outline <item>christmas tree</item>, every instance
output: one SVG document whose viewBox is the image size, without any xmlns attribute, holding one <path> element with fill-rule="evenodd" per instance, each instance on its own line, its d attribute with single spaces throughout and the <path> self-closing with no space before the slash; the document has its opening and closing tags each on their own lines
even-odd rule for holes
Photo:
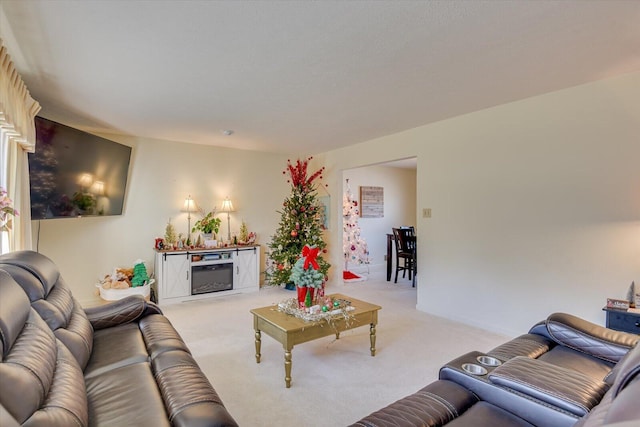
<svg viewBox="0 0 640 427">
<path fill-rule="evenodd" d="M 297 160 L 294 165 L 289 160 L 284 175 L 289 174 L 290 178 L 287 182 L 291 183 L 291 195 L 284 200 L 281 215 L 281 219 L 277 230 L 268 246 L 270 250 L 268 256 L 266 275 L 267 282 L 272 285 L 286 285 L 290 288 L 292 268 L 301 255 L 302 250 L 305 245 L 314 246 L 319 249 L 320 254 L 317 258 L 320 273 L 326 278 L 330 264 L 325 261 L 321 254 L 326 252 L 326 244 L 322 238 L 322 224 L 319 213 L 321 208 L 317 196 L 317 190 L 314 181 L 322 178 L 323 167 L 309 176 L 307 172 L 308 163 L 311 157 L 303 161 Z"/>
<path fill-rule="evenodd" d="M 350 262 L 359 265 L 369 263 L 368 256 L 369 252 L 365 240 L 360 235 L 360 228 L 358 224 L 359 212 L 358 204 L 357 200 L 353 200 L 352 194 L 349 185 L 349 181 L 347 178 L 345 192 L 343 196 L 343 251 L 345 262 L 345 270 L 348 270 L 348 263 Z"/>
<path fill-rule="evenodd" d="M 176 242 L 177 238 L 174 226 L 172 224 L 170 218 L 165 228 L 165 241 L 170 247 Z"/>
</svg>

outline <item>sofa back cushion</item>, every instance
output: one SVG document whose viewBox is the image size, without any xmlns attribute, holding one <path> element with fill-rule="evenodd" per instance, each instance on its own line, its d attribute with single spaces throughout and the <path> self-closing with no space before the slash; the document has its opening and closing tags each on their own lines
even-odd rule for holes
<svg viewBox="0 0 640 427">
<path fill-rule="evenodd" d="M 575 350 L 589 354 L 597 358 L 613 363 L 619 362 L 638 341 L 638 335 L 616 331 L 592 323 L 572 315 L 564 313 L 553 313 L 546 319 L 546 326 L 549 334 L 557 343 Z"/>
<path fill-rule="evenodd" d="M 71 352 L 78 362 L 82 369 L 84 369 L 91 354 L 93 342 L 93 329 L 84 311 L 72 295 L 70 290 L 60 275 L 56 265 L 47 257 L 34 251 L 16 251 L 0 256 L 0 267 L 10 274 L 27 295 L 33 307 L 54 333 Z"/>
<path fill-rule="evenodd" d="M 84 380 L 82 371 L 76 360 L 65 346 L 56 338 L 51 330 L 31 306 L 25 293 L 9 274 L 0 269 L 0 337 L 2 351 L 0 365 L 0 404 L 6 413 L 3 418 L 9 425 L 13 423 L 32 425 L 63 426 L 75 425 L 85 427 L 88 423 L 88 412 Z"/>
<path fill-rule="evenodd" d="M 631 426 L 636 426 L 640 421 L 640 405 L 638 405 L 638 397 L 640 394 L 640 346 L 636 346 L 630 350 L 626 357 L 616 366 L 616 372 L 611 387 L 598 405 L 589 414 L 573 426 L 576 427 L 603 427 L 613 425 L 622 427 Z"/>
</svg>

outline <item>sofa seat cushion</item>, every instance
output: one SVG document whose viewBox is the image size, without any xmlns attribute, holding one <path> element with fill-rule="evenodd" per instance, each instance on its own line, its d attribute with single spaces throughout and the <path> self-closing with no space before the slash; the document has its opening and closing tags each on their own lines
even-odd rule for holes
<svg viewBox="0 0 640 427">
<path fill-rule="evenodd" d="M 551 364 L 578 371 L 596 380 L 604 380 L 606 376 L 610 373 L 614 365 L 611 363 L 598 358 L 593 357 L 587 354 L 577 352 L 567 347 L 561 346 L 557 346 L 548 352 L 540 356 L 539 359 Z"/>
<path fill-rule="evenodd" d="M 167 415 L 161 396 L 149 364 L 145 362 L 128 365 L 85 379 L 88 402 L 90 426 L 151 426 L 156 427 L 169 426 Z"/>
<path fill-rule="evenodd" d="M 446 427 L 533 427 L 533 425 L 509 412 L 506 411 L 494 405 L 488 403 L 483 400 L 474 405 L 460 417 L 453 420 Z"/>
<path fill-rule="evenodd" d="M 166 317 L 162 315 L 150 315 L 140 319 L 139 327 L 146 345 L 147 351 L 152 360 L 160 354 L 168 350 L 180 350 L 189 353 L 189 349 Z"/>
<path fill-rule="evenodd" d="M 533 359 L 525 357 L 517 357 L 498 367 L 489 374 L 489 379 L 491 383 L 514 390 L 517 394 L 541 401 L 545 405 L 550 405 L 580 417 L 586 415 L 592 408 L 598 404 L 609 387 L 604 381 L 594 379 L 578 371 L 551 364 L 538 359 Z"/>
<path fill-rule="evenodd" d="M 86 378 L 90 378 L 121 367 L 138 363 L 147 362 L 149 359 L 145 343 L 137 323 L 129 323 L 107 329 L 99 330 L 94 333 L 93 351 L 88 364 L 84 372 Z"/>
</svg>

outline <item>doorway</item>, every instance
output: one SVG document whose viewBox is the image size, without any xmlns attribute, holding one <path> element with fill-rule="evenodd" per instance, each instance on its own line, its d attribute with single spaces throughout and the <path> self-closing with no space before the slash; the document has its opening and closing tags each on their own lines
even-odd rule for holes
<svg viewBox="0 0 640 427">
<path fill-rule="evenodd" d="M 352 197 L 360 204 L 360 193 L 361 187 L 382 187 L 383 207 L 382 217 L 362 217 L 357 220 L 361 237 L 366 243 L 368 250 L 368 265 L 357 265 L 347 264 L 348 268 L 358 274 L 364 272 L 377 280 L 386 280 L 387 258 L 387 234 L 393 233 L 391 228 L 401 226 L 413 226 L 417 228 L 417 157 L 408 158 L 343 170 L 342 179 L 343 207 L 348 178 Z M 411 288 L 411 280 L 398 278 L 398 285 L 406 283 Z M 341 223 L 344 243 L 344 216 Z M 343 242 L 343 253 L 345 248 Z"/>
</svg>

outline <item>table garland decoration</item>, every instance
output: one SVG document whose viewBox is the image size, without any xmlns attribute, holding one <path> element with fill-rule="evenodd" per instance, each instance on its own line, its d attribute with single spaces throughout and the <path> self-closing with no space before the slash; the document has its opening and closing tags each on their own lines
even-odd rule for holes
<svg viewBox="0 0 640 427">
<path fill-rule="evenodd" d="M 326 321 L 331 327 L 334 320 L 344 319 L 347 325 L 353 320 L 353 316 L 349 313 L 355 309 L 348 300 L 341 299 L 333 299 L 327 296 L 321 305 L 317 305 L 310 307 L 300 308 L 296 298 L 292 298 L 281 301 L 277 306 L 277 310 L 286 314 L 291 315 L 307 322 L 321 322 Z"/>
</svg>

